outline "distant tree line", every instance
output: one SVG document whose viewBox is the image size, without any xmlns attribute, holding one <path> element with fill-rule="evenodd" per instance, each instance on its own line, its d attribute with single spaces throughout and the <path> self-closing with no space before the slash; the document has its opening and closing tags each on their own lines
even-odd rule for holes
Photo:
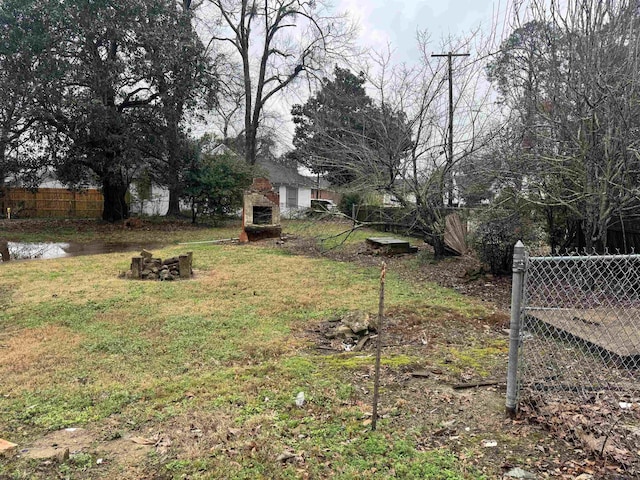
<svg viewBox="0 0 640 480">
<path fill-rule="evenodd" d="M 534 208 L 547 233 L 549 243 L 553 248 L 580 247 L 602 251 L 607 247 L 607 230 L 615 222 L 624 222 L 640 216 L 640 78 L 638 68 L 640 61 L 640 11 L 636 1 L 543 2 L 535 0 L 526 18 L 516 24 L 512 33 L 503 43 L 499 53 L 488 66 L 487 70 L 500 95 L 500 101 L 507 113 L 505 125 L 488 154 L 491 158 L 490 166 L 493 171 L 508 173 L 495 176 L 503 190 Z"/>
<path fill-rule="evenodd" d="M 218 22 L 212 30 L 197 33 L 196 26 L 204 24 L 197 11 L 203 5 L 189 0 L 65 0 L 7 0 L 0 3 L 0 188 L 8 177 L 19 177 L 25 184 L 35 186 L 42 171 L 54 171 L 58 179 L 75 189 L 97 184 L 104 196 L 103 220 L 114 221 L 129 217 L 126 193 L 133 178 L 144 174 L 170 191 L 168 214 L 179 214 L 180 198 L 194 198 L 193 191 L 185 190 L 211 161 L 203 160 L 198 145 L 188 129 L 198 115 L 212 115 L 222 136 L 219 141 L 236 144 L 249 166 L 254 164 L 261 147 L 271 149 L 268 138 L 261 142 L 257 129 L 265 117 L 265 105 L 271 98 L 304 74 L 316 70 L 327 55 L 338 54 L 350 31 L 340 16 L 330 16 L 319 1 L 273 0 L 259 4 L 248 0 L 230 3 L 211 0 L 207 2 L 216 12 Z M 235 112 L 244 112 L 244 129 L 227 138 L 229 124 Z M 296 42 L 290 42 L 290 31 L 303 31 Z"/>
<path fill-rule="evenodd" d="M 605 251 L 609 226 L 640 218 L 640 75 L 640 12 L 636 2 L 630 0 L 569 2 L 533 0 L 526 9 L 515 5 L 511 31 L 496 49 L 474 36 L 444 45 L 442 51 L 474 51 L 470 59 L 460 59 L 453 70 L 455 126 L 453 158 L 448 158 L 447 64 L 431 56 L 427 35 L 418 36 L 422 56 L 416 67 L 392 65 L 389 55 L 373 55 L 374 75 L 357 74 L 338 68 L 305 104 L 292 108 L 296 129 L 291 157 L 328 179 L 353 191 L 375 191 L 392 195 L 404 207 L 415 211 L 413 229 L 433 246 L 437 257 L 445 254 L 443 206 L 451 202 L 449 185 L 455 184 L 454 204 L 471 206 L 485 204 L 477 244 L 496 243 L 507 257 L 517 238 L 534 241 L 540 231 L 551 248 L 585 248 Z M 489 80 L 497 102 L 483 85 L 481 79 Z M 364 92 L 373 91 L 375 100 Z"/>
</svg>

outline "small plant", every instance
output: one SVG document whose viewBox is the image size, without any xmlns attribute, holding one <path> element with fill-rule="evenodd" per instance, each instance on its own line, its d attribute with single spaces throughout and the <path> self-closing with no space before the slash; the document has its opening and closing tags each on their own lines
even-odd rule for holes
<svg viewBox="0 0 640 480">
<path fill-rule="evenodd" d="M 90 468 L 93 464 L 93 456 L 87 453 L 77 453 L 70 458 L 72 462 L 75 466 L 84 470 Z"/>
<path fill-rule="evenodd" d="M 416 256 L 418 264 L 421 266 L 423 266 L 436 263 L 435 257 L 431 251 L 424 249 L 426 250 L 420 250 Z"/>
</svg>

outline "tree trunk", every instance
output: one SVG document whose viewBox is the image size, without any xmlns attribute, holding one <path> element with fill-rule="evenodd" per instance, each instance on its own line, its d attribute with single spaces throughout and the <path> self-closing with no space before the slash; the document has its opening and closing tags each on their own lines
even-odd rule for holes
<svg viewBox="0 0 640 480">
<path fill-rule="evenodd" d="M 192 220 L 191 224 L 196 224 L 197 213 L 197 209 L 196 205 L 195 200 L 192 200 L 191 206 Z"/>
<path fill-rule="evenodd" d="M 255 165 L 256 159 L 256 139 L 257 133 L 255 130 L 255 125 L 250 125 L 247 129 L 245 136 L 245 161 L 250 165 Z"/>
<path fill-rule="evenodd" d="M 127 186 L 123 180 L 112 177 L 108 177 L 103 180 L 103 195 L 104 199 L 102 219 L 108 222 L 115 222 L 129 218 L 129 207 L 126 201 Z"/>
<path fill-rule="evenodd" d="M 444 234 L 440 234 L 434 233 L 431 237 L 429 242 L 434 250 L 434 259 L 438 260 L 443 258 L 447 255 L 447 251 L 445 247 Z"/>
<path fill-rule="evenodd" d="M 177 217 L 181 215 L 180 204 L 180 197 L 179 188 L 175 186 L 169 186 L 169 196 L 168 209 L 165 216 L 172 216 Z"/>
<path fill-rule="evenodd" d="M 0 240 L 0 258 L 3 262 L 7 262 L 10 261 L 10 255 L 8 247 L 8 242 L 4 240 Z"/>
<path fill-rule="evenodd" d="M 177 172 L 183 168 L 184 157 L 186 153 L 180 134 L 180 120 L 182 116 L 182 104 L 178 108 L 177 104 L 173 110 L 165 114 L 168 125 L 166 136 L 168 160 L 167 170 L 164 176 L 164 180 L 169 191 L 169 196 L 168 209 L 165 216 L 180 216 L 180 198 L 182 191 L 182 186 Z"/>
</svg>

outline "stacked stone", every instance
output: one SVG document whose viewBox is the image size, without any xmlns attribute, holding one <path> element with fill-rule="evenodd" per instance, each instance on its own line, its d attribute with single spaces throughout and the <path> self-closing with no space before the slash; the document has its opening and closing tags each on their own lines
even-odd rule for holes
<svg viewBox="0 0 640 480">
<path fill-rule="evenodd" d="M 159 258 L 154 258 L 151 252 L 143 250 L 138 257 L 132 257 L 131 268 L 125 275 L 127 278 L 147 280 L 171 281 L 177 279 L 183 279 L 190 278 L 193 272 L 192 267 L 192 252 L 177 257 L 173 257 L 163 260 Z"/>
</svg>

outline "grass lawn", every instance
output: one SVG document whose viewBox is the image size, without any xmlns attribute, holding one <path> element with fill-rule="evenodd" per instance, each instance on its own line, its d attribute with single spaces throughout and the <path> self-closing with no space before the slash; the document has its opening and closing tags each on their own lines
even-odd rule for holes
<svg viewBox="0 0 640 480">
<path fill-rule="evenodd" d="M 195 276 L 191 281 L 145 282 L 120 279 L 118 273 L 127 269 L 132 255 L 126 253 L 0 264 L 0 437 L 24 447 L 67 427 L 82 427 L 90 444 L 62 463 L 0 457 L 0 478 L 231 478 L 236 479 L 335 478 L 380 478 L 453 479 L 486 478 L 457 449 L 424 447 L 425 428 L 413 420 L 412 408 L 393 394 L 393 381 L 383 385 L 381 400 L 382 420 L 374 433 L 370 429 L 373 354 L 319 352 L 309 331 L 318 323 L 354 309 L 377 312 L 379 268 L 291 254 L 270 243 L 244 246 L 207 244 L 177 245 L 180 241 L 196 241 L 237 236 L 237 228 L 163 231 L 161 240 L 156 232 L 109 231 L 111 241 L 160 241 L 169 246 L 153 252 L 162 259 L 193 250 Z M 454 320 L 472 322 L 486 315 L 485 306 L 434 284 L 405 282 L 391 270 L 387 284 L 387 309 L 397 312 L 412 312 L 412 324 L 433 325 Z M 471 337 L 458 345 L 433 346 L 431 359 L 412 348 L 384 349 L 383 372 L 392 376 L 429 363 L 453 371 L 493 369 L 489 355 L 504 356 L 506 340 L 480 346 Z M 106 235 L 89 227 L 78 234 L 63 225 L 43 232 L 16 232 L 10 240 L 91 240 Z M 284 229 L 300 235 L 317 235 L 310 223 L 292 223 Z M 359 242 L 372 232 L 357 232 L 347 241 Z M 320 226 L 324 235 L 338 232 L 341 226 Z M 306 403 L 297 408 L 294 398 L 304 391 Z"/>
</svg>

